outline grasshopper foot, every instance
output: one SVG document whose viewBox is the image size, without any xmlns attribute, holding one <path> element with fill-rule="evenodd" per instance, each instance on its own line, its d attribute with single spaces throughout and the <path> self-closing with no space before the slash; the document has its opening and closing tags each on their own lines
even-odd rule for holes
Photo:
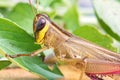
<svg viewBox="0 0 120 80">
<path fill-rule="evenodd" d="M 6 54 L 5 57 L 14 58 L 18 57 L 16 56 L 18 55 L 12 55 Z"/>
</svg>

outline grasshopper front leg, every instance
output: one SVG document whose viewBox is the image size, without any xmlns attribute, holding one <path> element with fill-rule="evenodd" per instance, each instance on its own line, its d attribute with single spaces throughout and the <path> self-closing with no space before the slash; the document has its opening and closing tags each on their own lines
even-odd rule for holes
<svg viewBox="0 0 120 80">
<path fill-rule="evenodd" d="M 19 54 L 11 55 L 7 54 L 5 55 L 6 57 L 15 58 L 23 56 L 34 56 L 42 52 L 43 52 L 43 51 L 48 49 L 48 47 L 44 47 L 40 49 L 35 51 L 35 52 L 28 54 Z"/>
</svg>

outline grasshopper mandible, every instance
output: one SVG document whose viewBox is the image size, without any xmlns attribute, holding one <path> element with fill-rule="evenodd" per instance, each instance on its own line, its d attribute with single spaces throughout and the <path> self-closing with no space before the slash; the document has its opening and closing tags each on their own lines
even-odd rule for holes
<svg viewBox="0 0 120 80">
<path fill-rule="evenodd" d="M 66 64 L 70 64 L 75 66 L 79 64 L 82 64 L 84 68 L 84 72 L 91 75 L 102 74 L 100 75 L 115 74 L 120 74 L 120 54 L 118 54 L 114 52 L 108 50 L 90 42 L 78 37 L 77 37 L 61 28 L 58 26 L 53 22 L 50 19 L 46 14 L 37 14 L 34 19 L 33 26 L 33 30 L 35 38 L 36 43 L 44 45 L 42 49 L 36 51 L 30 54 L 24 54 L 10 55 L 6 55 L 12 58 L 14 58 L 22 56 L 33 56 L 50 48 L 53 48 L 56 56 L 57 60 L 61 60 L 66 62 Z"/>
</svg>

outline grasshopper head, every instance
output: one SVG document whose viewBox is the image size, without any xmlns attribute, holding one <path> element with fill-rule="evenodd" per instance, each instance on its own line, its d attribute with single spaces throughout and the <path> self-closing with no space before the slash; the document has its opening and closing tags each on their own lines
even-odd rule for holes
<svg viewBox="0 0 120 80">
<path fill-rule="evenodd" d="M 47 15 L 41 14 L 37 14 L 34 20 L 33 26 L 33 30 L 35 38 L 36 43 L 40 44 L 43 43 L 44 38 L 45 34 L 49 28 L 49 22 L 48 21 L 49 17 Z"/>
</svg>

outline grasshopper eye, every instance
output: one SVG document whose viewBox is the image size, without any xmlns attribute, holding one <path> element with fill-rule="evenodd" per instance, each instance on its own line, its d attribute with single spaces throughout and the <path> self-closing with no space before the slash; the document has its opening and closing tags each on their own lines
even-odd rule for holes
<svg viewBox="0 0 120 80">
<path fill-rule="evenodd" d="M 43 29 L 46 23 L 46 20 L 44 18 L 40 18 L 36 24 L 36 32 L 37 32 Z"/>
</svg>

